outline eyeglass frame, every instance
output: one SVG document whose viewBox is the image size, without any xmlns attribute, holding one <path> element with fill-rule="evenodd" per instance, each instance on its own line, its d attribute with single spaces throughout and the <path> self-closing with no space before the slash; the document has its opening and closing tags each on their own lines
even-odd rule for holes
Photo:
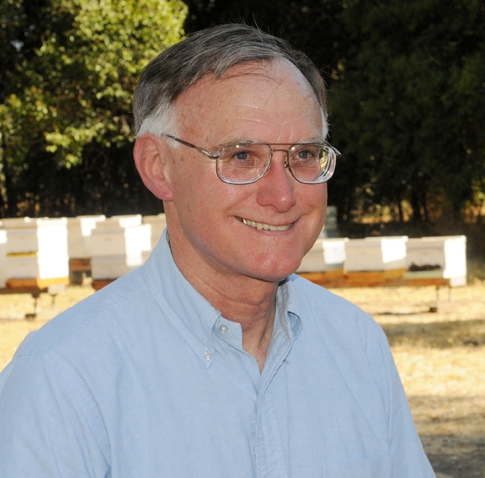
<svg viewBox="0 0 485 478">
<path fill-rule="evenodd" d="M 313 182 L 303 181 L 297 178 L 291 168 L 290 163 L 290 150 L 295 146 L 309 144 L 324 145 L 333 151 L 335 155 L 335 161 L 341 154 L 336 148 L 326 141 L 320 142 L 296 143 L 263 143 L 257 142 L 237 143 L 240 144 L 265 145 L 269 148 L 270 154 L 269 160 L 267 165 L 263 172 L 256 178 L 251 180 L 240 182 L 235 182 L 223 177 L 219 171 L 218 162 L 221 152 L 228 147 L 221 148 L 218 152 L 212 153 L 201 147 L 193 144 L 167 133 L 161 133 L 159 136 L 167 137 L 183 145 L 187 146 L 196 150 L 203 154 L 207 157 L 216 161 L 216 172 L 219 179 L 225 183 L 237 185 L 251 184 L 256 182 L 260 179 L 265 176 L 271 165 L 272 161 L 273 153 L 281 151 L 286 153 L 286 160 L 283 166 L 288 169 L 295 180 L 303 184 L 323 184 L 333 177 L 333 171 L 329 177 L 323 181 L 317 181 Z M 271 149 L 273 145 L 280 146 L 291 146 L 287 149 Z"/>
</svg>

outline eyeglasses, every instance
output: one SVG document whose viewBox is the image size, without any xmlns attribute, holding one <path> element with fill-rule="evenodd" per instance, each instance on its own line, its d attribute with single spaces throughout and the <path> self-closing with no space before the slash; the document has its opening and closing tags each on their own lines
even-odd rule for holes
<svg viewBox="0 0 485 478">
<path fill-rule="evenodd" d="M 216 160 L 216 169 L 218 177 L 224 182 L 230 184 L 248 184 L 253 183 L 263 177 L 270 168 L 273 152 L 281 151 L 286 153 L 286 159 L 284 166 L 288 168 L 295 179 L 303 184 L 319 184 L 328 181 L 332 176 L 335 169 L 337 156 L 340 156 L 340 152 L 328 143 L 308 143 L 288 144 L 272 143 L 277 146 L 283 145 L 291 147 L 287 149 L 272 149 L 269 144 L 248 142 L 229 145 L 214 153 L 180 139 L 169 134 L 161 134 L 184 145 L 195 149 L 209 158 Z"/>
</svg>

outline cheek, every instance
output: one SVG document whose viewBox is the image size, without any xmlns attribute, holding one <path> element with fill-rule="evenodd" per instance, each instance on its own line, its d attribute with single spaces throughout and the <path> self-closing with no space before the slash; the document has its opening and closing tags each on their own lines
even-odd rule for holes
<svg viewBox="0 0 485 478">
<path fill-rule="evenodd" d="M 325 183 L 320 185 L 305 185 L 299 192 L 301 193 L 297 195 L 297 201 L 301 206 L 313 211 L 317 214 L 324 214 L 326 209 L 327 203 L 327 184 Z"/>
</svg>

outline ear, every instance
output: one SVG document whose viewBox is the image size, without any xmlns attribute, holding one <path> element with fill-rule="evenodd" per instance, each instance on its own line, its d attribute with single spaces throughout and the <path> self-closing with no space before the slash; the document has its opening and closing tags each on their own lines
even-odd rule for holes
<svg viewBox="0 0 485 478">
<path fill-rule="evenodd" d="M 155 136 L 146 134 L 136 140 L 134 148 L 134 158 L 137 169 L 145 186 L 158 198 L 167 201 L 173 200 L 169 180 L 167 176 L 167 158 L 169 153 L 166 145 Z"/>
</svg>

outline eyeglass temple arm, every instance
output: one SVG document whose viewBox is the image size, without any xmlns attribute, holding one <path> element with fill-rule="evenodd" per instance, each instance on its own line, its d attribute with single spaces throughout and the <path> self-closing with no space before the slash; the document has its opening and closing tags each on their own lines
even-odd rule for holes
<svg viewBox="0 0 485 478">
<path fill-rule="evenodd" d="M 342 155 L 338 149 L 328 143 L 327 142 L 328 147 L 330 147 L 335 153 L 337 157 Z"/>
<path fill-rule="evenodd" d="M 216 159 L 220 156 L 219 155 L 218 153 L 215 154 L 208 151 L 202 148 L 187 142 L 176 137 L 172 135 L 164 133 L 163 136 L 167 137 L 179 143 L 197 150 L 208 157 L 212 159 Z"/>
</svg>

